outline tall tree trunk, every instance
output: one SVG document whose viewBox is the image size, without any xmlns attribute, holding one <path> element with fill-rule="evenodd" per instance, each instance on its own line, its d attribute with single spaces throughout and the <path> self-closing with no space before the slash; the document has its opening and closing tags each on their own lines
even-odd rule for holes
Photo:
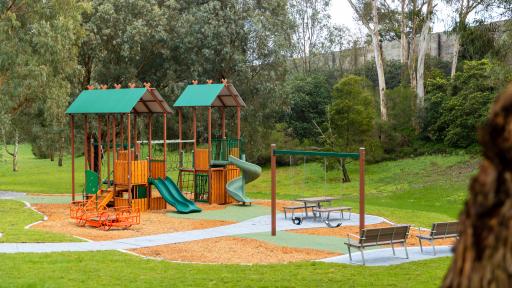
<svg viewBox="0 0 512 288">
<path fill-rule="evenodd" d="M 373 47 L 375 60 L 377 71 L 379 91 L 381 119 L 384 121 L 387 121 L 387 103 L 385 94 L 386 88 L 383 58 L 381 46 L 381 41 L 379 31 L 380 29 L 377 8 L 378 0 L 373 0 L 372 3 L 373 3 L 372 8 L 373 23 L 372 40 Z"/>
<path fill-rule="evenodd" d="M 346 167 L 346 159 L 342 158 L 341 157 L 341 161 L 342 177 L 342 181 L 343 183 L 347 183 L 351 181 L 350 178 L 348 171 Z"/>
<path fill-rule="evenodd" d="M 409 45 L 407 35 L 407 0 L 401 0 L 401 24 L 400 28 L 401 34 L 401 54 L 400 52 L 401 62 L 402 66 L 401 73 L 402 82 L 406 82 L 407 73 L 408 52 Z"/>
<path fill-rule="evenodd" d="M 510 135 L 512 128 L 512 84 L 498 99 L 491 111 L 490 118 L 480 132 L 480 144 L 482 145 L 484 158 L 478 174 L 471 181 L 469 196 L 464 209 L 460 217 L 460 237 L 455 246 L 453 261 L 444 280 L 443 287 L 512 287 L 512 176 L 512 156 L 510 149 L 512 142 Z"/>
<path fill-rule="evenodd" d="M 417 85 L 416 66 L 417 56 L 416 58 L 417 46 L 416 41 L 417 27 L 418 17 L 413 15 L 416 14 L 416 10 L 418 9 L 417 0 L 412 0 L 412 9 L 413 13 L 412 22 L 411 41 L 409 51 L 409 60 L 408 64 L 410 81 L 411 89 L 415 90 Z"/>
<path fill-rule="evenodd" d="M 460 47 L 460 36 L 458 31 L 457 33 L 454 37 L 453 50 L 452 60 L 451 71 L 451 78 L 453 79 L 455 75 L 457 67 L 458 62 L 458 58 Z"/>
<path fill-rule="evenodd" d="M 426 16 L 426 20 L 423 27 L 421 32 L 419 50 L 418 54 L 417 75 L 417 84 L 416 88 L 417 96 L 417 107 L 418 111 L 422 110 L 424 105 L 425 90 L 424 89 L 424 70 L 425 58 L 429 42 L 430 37 L 429 36 L 430 27 L 432 18 L 433 6 L 433 0 L 428 0 L 427 5 Z"/>
<path fill-rule="evenodd" d="M 58 166 L 61 167 L 63 166 L 63 160 L 65 145 L 65 139 L 63 133 L 61 133 L 60 143 L 59 148 L 58 162 Z"/>
<path fill-rule="evenodd" d="M 7 145 L 6 137 L 6 133 L 4 129 L 1 129 L 3 141 L 4 143 L 5 152 L 12 157 L 12 168 L 13 172 L 17 172 L 18 170 L 17 163 L 18 165 L 18 159 L 17 159 L 19 147 L 19 135 L 17 130 L 14 130 L 14 147 L 12 152 L 9 151 Z"/>
</svg>

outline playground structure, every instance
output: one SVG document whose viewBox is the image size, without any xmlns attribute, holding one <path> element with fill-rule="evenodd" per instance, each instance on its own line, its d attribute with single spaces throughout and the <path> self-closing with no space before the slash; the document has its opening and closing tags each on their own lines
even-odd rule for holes
<svg viewBox="0 0 512 288">
<path fill-rule="evenodd" d="M 193 189 L 194 201 L 206 201 L 210 204 L 232 204 L 235 200 L 244 204 L 253 202 L 245 194 L 244 188 L 246 184 L 258 178 L 261 173 L 261 168 L 254 164 L 244 161 L 243 148 L 243 141 L 241 137 L 241 108 L 246 106 L 244 102 L 233 85 L 228 83 L 224 80 L 222 84 L 195 84 L 187 86 L 174 105 L 178 112 L 178 126 L 179 140 L 183 141 L 183 115 L 186 109 L 192 113 L 193 162 L 191 167 L 179 167 L 178 186 L 184 191 Z M 198 140 L 197 113 L 198 109 L 207 110 L 207 142 L 202 145 Z M 226 113 L 228 108 L 236 108 L 236 138 L 227 136 L 226 121 Z M 217 111 L 220 124 L 220 131 L 215 138 L 213 134 L 213 111 Z M 193 188 L 185 188 L 186 179 L 193 179 Z M 180 141 L 177 154 L 182 155 L 183 147 Z"/>
<path fill-rule="evenodd" d="M 107 230 L 114 226 L 127 227 L 140 223 L 140 211 L 166 209 L 167 203 L 175 207 L 179 213 L 189 213 L 202 211 L 182 191 L 188 192 L 193 195 L 192 200 L 218 204 L 228 204 L 235 200 L 245 204 L 252 201 L 245 194 L 244 185 L 257 178 L 261 173 L 261 167 L 244 161 L 240 128 L 240 109 L 246 105 L 233 86 L 225 81 L 221 84 L 194 84 L 187 87 L 174 105 L 178 110 L 179 139 L 167 141 L 167 116 L 173 111 L 156 89 L 147 84 L 142 88 L 129 88 L 121 89 L 119 84 L 115 89 L 107 89 L 105 85 L 97 91 L 90 86 L 77 97 L 65 113 L 70 115 L 72 164 L 72 202 L 70 206 L 70 215 L 80 225 L 93 226 Z M 75 178 L 75 119 L 79 116 L 83 117 L 85 169 L 85 183 L 82 200 L 76 201 Z M 198 147 L 196 110 L 201 107 L 208 107 L 208 147 Z M 237 138 L 226 138 L 226 119 L 225 108 L 237 107 Z M 163 140 L 154 142 L 162 145 L 161 154 L 157 153 L 152 140 L 154 114 L 161 114 L 163 125 Z M 183 110 L 188 107 L 193 111 L 193 140 L 183 140 Z M 218 138 L 212 138 L 212 114 L 213 108 L 220 111 L 222 130 Z M 168 142 L 174 144 L 177 149 L 171 152 L 170 168 L 178 170 L 177 185 L 168 175 L 169 167 L 167 146 Z M 193 148 L 189 149 L 190 161 L 185 161 L 185 144 L 193 144 Z M 143 126 L 147 128 L 147 140 L 141 140 Z M 93 117 L 97 118 L 95 134 L 92 130 L 94 124 L 89 120 Z M 156 188 L 159 193 L 153 193 L 152 186 Z"/>
<path fill-rule="evenodd" d="M 277 150 L 275 144 L 271 144 L 270 150 L 271 166 L 271 235 L 276 237 L 277 226 L 276 228 L 277 210 L 277 156 L 301 156 L 308 157 L 306 156 L 321 157 L 331 157 L 345 159 L 352 159 L 359 160 L 359 230 L 362 231 L 365 227 L 365 152 L 365 148 L 360 148 L 358 153 L 334 152 L 295 150 Z M 304 209 L 307 214 L 307 208 L 312 208 L 314 214 L 315 212 L 315 206 L 309 207 L 307 201 L 304 201 Z M 335 207 L 334 211 L 340 210 L 340 211 L 352 209 L 349 207 Z M 317 210 L 320 214 L 324 211 L 317 205 Z M 330 222 L 325 223 L 330 227 Z M 297 207 L 287 207 L 290 208 L 299 208 Z M 303 222 L 301 218 L 299 222 Z M 293 219 L 294 223 L 297 220 Z M 333 227 L 340 227 L 337 225 Z"/>
</svg>

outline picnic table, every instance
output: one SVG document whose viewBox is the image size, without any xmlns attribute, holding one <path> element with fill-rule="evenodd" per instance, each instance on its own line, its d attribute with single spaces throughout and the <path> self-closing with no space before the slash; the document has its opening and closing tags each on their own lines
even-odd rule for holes
<svg viewBox="0 0 512 288">
<path fill-rule="evenodd" d="M 318 207 L 316 208 L 321 208 L 322 203 L 330 203 L 335 200 L 340 199 L 337 197 L 326 196 L 322 196 L 320 197 L 312 197 L 300 198 L 296 199 L 296 201 L 305 203 L 304 204 L 304 207 L 306 211 L 306 217 L 308 217 L 307 208 L 309 203 L 310 204 L 314 204 Z"/>
</svg>

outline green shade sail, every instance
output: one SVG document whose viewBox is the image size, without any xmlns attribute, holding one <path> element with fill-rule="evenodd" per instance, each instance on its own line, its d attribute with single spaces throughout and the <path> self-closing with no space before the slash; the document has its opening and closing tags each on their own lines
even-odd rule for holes
<svg viewBox="0 0 512 288">
<path fill-rule="evenodd" d="M 170 113 L 171 110 L 169 106 L 156 89 L 138 88 L 126 88 L 122 89 L 87 90 L 83 90 L 79 95 L 67 109 L 65 114 L 91 114 L 114 113 L 129 113 L 133 112 L 142 113 Z"/>
<path fill-rule="evenodd" d="M 236 90 L 231 84 L 198 84 L 194 85 L 188 85 L 174 104 L 174 107 L 245 107 L 245 103 Z"/>
</svg>

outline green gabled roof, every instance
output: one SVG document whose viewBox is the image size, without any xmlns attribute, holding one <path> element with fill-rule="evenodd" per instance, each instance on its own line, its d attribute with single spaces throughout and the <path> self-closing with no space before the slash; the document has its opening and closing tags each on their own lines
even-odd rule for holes
<svg viewBox="0 0 512 288">
<path fill-rule="evenodd" d="M 177 107 L 245 107 L 245 103 L 236 90 L 231 84 L 197 84 L 195 85 L 188 85 L 179 97 L 173 106 Z"/>
<path fill-rule="evenodd" d="M 91 114 L 114 113 L 129 113 L 133 112 L 142 113 L 156 113 L 171 112 L 170 107 L 161 96 L 156 89 L 138 88 L 127 88 L 123 89 L 86 90 L 83 90 L 67 109 L 65 114 Z"/>
</svg>

